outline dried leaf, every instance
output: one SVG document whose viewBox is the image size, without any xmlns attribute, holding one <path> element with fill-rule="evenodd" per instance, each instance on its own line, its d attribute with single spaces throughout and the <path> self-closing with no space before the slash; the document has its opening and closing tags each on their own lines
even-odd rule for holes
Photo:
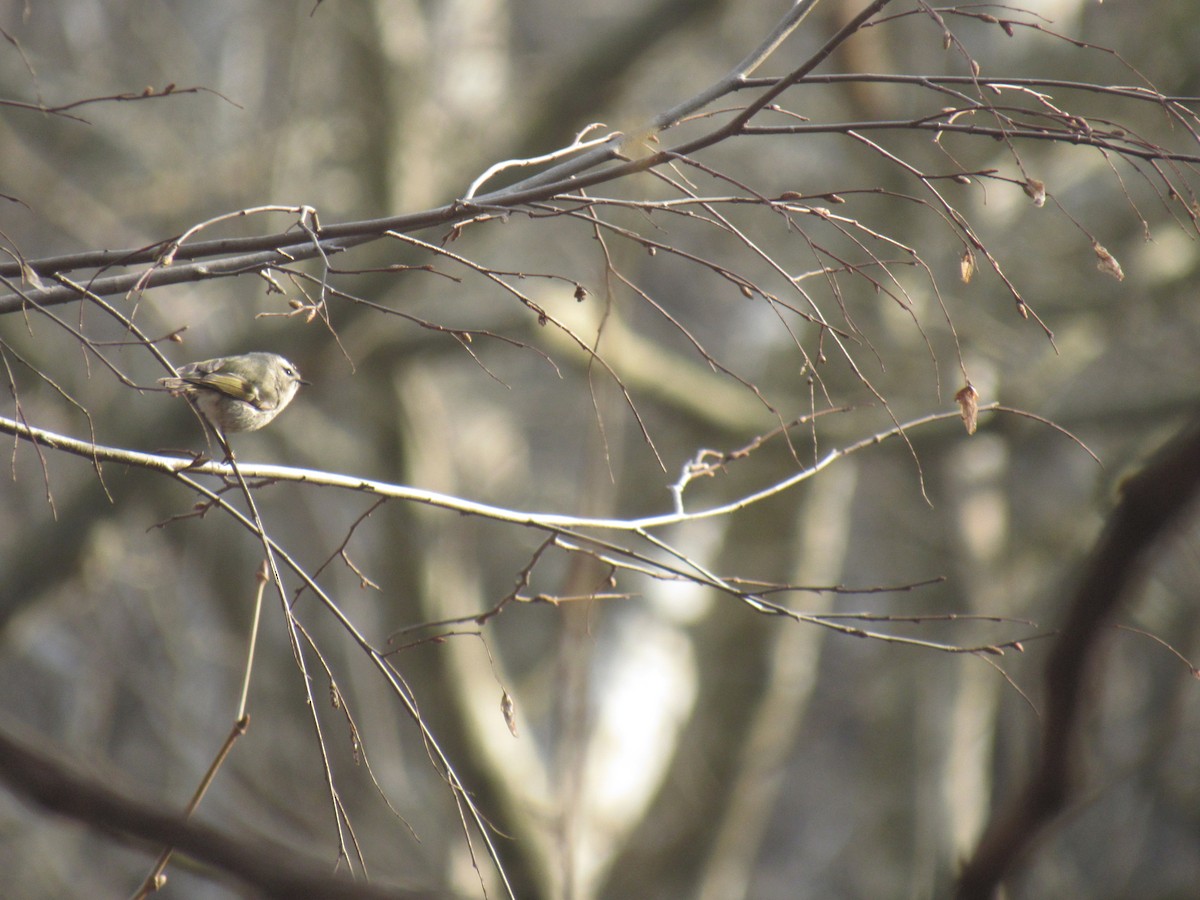
<svg viewBox="0 0 1200 900">
<path fill-rule="evenodd" d="M 507 726 L 511 734 L 517 738 L 517 726 L 515 718 L 515 707 L 514 702 L 506 690 L 502 689 L 501 706 L 501 711 Z"/>
<path fill-rule="evenodd" d="M 968 435 L 974 434 L 977 427 L 978 405 L 979 395 L 976 389 L 969 382 L 955 394 L 955 399 L 959 405 L 962 419 Z"/>
<path fill-rule="evenodd" d="M 1023 183 L 1023 188 L 1025 192 L 1031 199 L 1036 207 L 1040 208 L 1044 206 L 1046 199 L 1046 191 L 1044 182 L 1033 178 L 1029 178 Z"/>
<path fill-rule="evenodd" d="M 975 255 L 969 246 L 964 251 L 960 260 L 960 271 L 961 279 L 964 284 L 969 284 L 975 272 Z"/>
<path fill-rule="evenodd" d="M 31 267 L 22 259 L 20 263 L 22 278 L 24 282 L 39 290 L 45 289 L 45 285 L 35 270 Z"/>
<path fill-rule="evenodd" d="M 1119 281 L 1123 281 L 1125 276 L 1123 270 L 1118 262 L 1109 251 L 1097 242 L 1093 242 L 1093 250 L 1097 258 L 1097 266 L 1098 270 L 1114 278 Z"/>
</svg>

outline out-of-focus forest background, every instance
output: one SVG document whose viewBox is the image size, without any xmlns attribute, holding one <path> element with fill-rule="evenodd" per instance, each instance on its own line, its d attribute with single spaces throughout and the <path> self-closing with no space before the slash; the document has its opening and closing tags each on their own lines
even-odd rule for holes
<svg viewBox="0 0 1200 900">
<path fill-rule="evenodd" d="M 625 519 L 670 512 L 683 469 L 703 448 L 729 454 L 803 415 L 822 414 L 685 486 L 684 509 L 704 509 L 776 484 L 830 452 L 935 412 L 952 414 L 856 452 L 745 510 L 650 532 L 688 561 L 630 532 L 582 529 L 618 549 L 544 547 L 548 532 L 403 501 L 280 480 L 253 491 L 266 530 L 317 580 L 353 624 L 390 659 L 483 817 L 517 897 L 916 898 L 946 894 L 989 819 L 1011 800 L 1038 753 L 1042 669 L 1079 571 L 1129 472 L 1194 414 L 1200 341 L 1196 227 L 1154 173 L 1088 146 L 898 129 L 844 133 L 738 136 L 659 169 L 588 188 L 588 195 L 632 204 L 585 207 L 583 197 L 497 213 L 452 235 L 447 224 L 410 234 L 501 276 L 392 238 L 295 267 L 317 280 L 245 274 L 107 298 L 152 338 L 175 364 L 261 348 L 285 354 L 312 383 L 268 430 L 231 439 L 238 458 L 391 482 L 521 511 Z M 169 86 L 203 92 L 89 104 L 64 116 L 0 106 L 0 236 L 7 260 L 152 245 L 223 213 L 273 204 L 316 208 L 322 225 L 397 215 L 451 203 L 491 164 L 565 147 L 590 122 L 629 132 L 717 80 L 762 41 L 789 6 L 785 2 L 242 2 L 2 0 L 0 98 L 48 106 Z M 180 813 L 234 723 L 263 545 L 219 510 L 188 517 L 199 497 L 156 472 L 84 460 L 13 439 L 0 482 L 0 725 L 165 813 Z M 347 821 L 372 883 L 472 896 L 505 890 L 412 717 L 341 625 L 285 571 L 291 609 L 322 656 L 304 645 L 314 707 L 309 706 L 279 601 L 268 587 L 248 702 L 250 725 L 221 767 L 194 819 L 244 841 L 270 840 L 332 870 Z M 1184 897 L 1200 882 L 1200 697 L 1184 658 L 1200 658 L 1196 522 L 1173 527 L 1105 637 L 1080 741 L 1082 789 L 1008 880 L 1009 897 Z M 1200 13 L 1187 3 L 1033 2 L 1010 37 L 997 23 L 942 12 L 955 44 L 921 3 L 897 2 L 840 48 L 814 73 L 971 75 L 1056 79 L 1198 95 Z M 182 401 L 126 385 L 81 346 L 81 333 L 142 388 L 165 371 L 113 318 L 76 303 L 0 316 L 3 416 L 83 440 L 152 453 L 206 449 L 201 426 Z M 6 897 L 131 895 L 150 871 L 156 851 L 59 817 L 0 791 L 0 868 Z M 916 85 L 863 81 L 800 84 L 781 96 L 775 124 L 913 119 L 958 102 Z M 1044 99 L 994 89 L 992 101 L 1073 112 L 1191 155 L 1197 141 L 1157 104 L 1044 86 Z M 939 646 L 899 645 L 762 613 L 726 591 L 608 566 L 613 558 L 649 571 L 656 559 L 692 573 L 810 588 L 762 595 L 802 614 L 871 613 L 882 620 L 826 619 Z M 754 74 L 780 75 L 807 59 L 867 3 L 828 0 Z M 929 185 L 963 214 L 1035 315 L 1025 318 L 982 252 L 969 282 L 959 275 L 965 246 Z M 168 867 L 165 897 L 236 897 L 239 883 L 180 857 Z M 690 193 L 706 198 L 806 196 L 790 219 L 754 203 L 649 210 Z M 196 240 L 283 232 L 296 215 L 262 212 L 207 228 Z M 981 397 L 1050 421 L 985 411 L 968 437 L 953 398 L 968 378 Z M 919 180 L 895 158 L 931 175 L 994 169 L 1001 178 Z M 774 304 L 698 260 L 741 273 L 778 299 Z M 404 629 L 479 614 L 518 594 L 487 622 Z M 321 277 L 334 293 L 314 318 L 293 306 L 319 297 Z M 344 814 L 334 816 L 314 714 Z M 1121 263 L 1123 281 L 1098 268 L 1095 242 Z M 496 281 L 501 278 L 548 313 L 547 324 Z M 550 213 L 576 205 L 615 227 Z M 652 251 L 617 228 L 686 252 Z M 1002 653 L 947 652 L 1022 640 Z M 504 171 L 483 192 L 532 173 Z M 1186 185 L 1186 163 L 1158 165 Z M 1041 207 L 1021 183 L 1046 185 Z M 516 737 L 500 709 L 511 698 Z"/>
</svg>

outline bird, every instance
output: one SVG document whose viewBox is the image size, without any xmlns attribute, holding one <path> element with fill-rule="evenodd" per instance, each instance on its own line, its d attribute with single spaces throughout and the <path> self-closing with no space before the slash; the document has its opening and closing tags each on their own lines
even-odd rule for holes
<svg viewBox="0 0 1200 900">
<path fill-rule="evenodd" d="M 189 363 L 179 367 L 175 376 L 158 379 L 158 383 L 176 396 L 184 396 L 194 403 L 210 424 L 222 433 L 255 431 L 270 423 L 293 399 L 300 386 L 311 384 L 302 378 L 297 367 L 282 356 L 268 352 L 258 351 Z"/>
</svg>

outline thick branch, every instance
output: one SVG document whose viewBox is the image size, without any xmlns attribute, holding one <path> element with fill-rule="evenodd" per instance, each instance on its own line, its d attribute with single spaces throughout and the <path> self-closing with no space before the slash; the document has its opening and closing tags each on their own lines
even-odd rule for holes
<svg viewBox="0 0 1200 900">
<path fill-rule="evenodd" d="M 132 839 L 156 849 L 166 844 L 183 854 L 233 876 L 266 896 L 284 898 L 307 897 L 342 898 L 349 900 L 376 898 L 432 898 L 430 893 L 357 884 L 327 876 L 327 868 L 316 861 L 298 858 L 294 853 L 242 837 L 236 838 L 201 824 L 197 824 L 120 793 L 93 778 L 82 775 L 66 763 L 34 748 L 29 740 L 19 741 L 6 732 L 0 732 L 0 779 L 18 796 L 47 810 L 72 819 L 103 833 Z"/>
<path fill-rule="evenodd" d="M 231 275 L 310 258 L 380 238 L 390 231 L 408 232 L 438 224 L 449 224 L 491 209 L 509 209 L 550 198 L 565 190 L 578 190 L 594 184 L 626 177 L 666 162 L 675 154 L 686 154 L 726 139 L 735 131 L 727 125 L 669 150 L 626 161 L 619 148 L 631 140 L 639 145 L 646 134 L 658 132 L 723 95 L 733 92 L 803 20 L 817 0 L 802 0 L 784 15 L 772 33 L 728 74 L 707 89 L 657 117 L 630 137 L 623 135 L 511 187 L 481 197 L 470 203 L 458 202 L 415 214 L 321 227 L 317 232 L 322 243 L 297 241 L 294 232 L 239 240 L 213 241 L 178 248 L 173 257 L 177 260 L 235 253 L 240 255 L 216 262 L 159 268 L 149 273 L 133 273 L 94 279 L 86 286 L 100 296 L 118 295 L 138 287 L 151 287 Z M 80 297 L 68 286 L 18 287 L 14 282 L 29 271 L 46 278 L 79 268 L 153 264 L 169 241 L 138 250 L 79 254 L 53 259 L 0 263 L 0 283 L 6 283 L 13 293 L 0 297 L 0 314 L 15 312 L 32 305 L 64 304 Z M 831 47 L 846 39 L 853 29 L 844 29 L 805 65 L 763 95 L 771 98 L 818 64 Z M 891 0 L 874 0 L 873 11 Z M 608 166 L 603 165 L 619 159 L 624 161 Z"/>
<path fill-rule="evenodd" d="M 1094 675 L 1102 640 L 1119 603 L 1139 578 L 1148 558 L 1200 492 L 1200 425 L 1199 421 L 1184 430 L 1124 485 L 1121 499 L 1091 555 L 1070 604 L 1065 621 L 1047 663 L 1041 753 L 1035 770 L 1014 803 L 992 822 L 961 874 L 956 896 L 962 900 L 986 900 L 994 895 L 1006 874 L 1023 854 L 1031 849 L 1040 832 L 1069 803 L 1078 777 L 1080 732 L 1087 688 Z"/>
</svg>

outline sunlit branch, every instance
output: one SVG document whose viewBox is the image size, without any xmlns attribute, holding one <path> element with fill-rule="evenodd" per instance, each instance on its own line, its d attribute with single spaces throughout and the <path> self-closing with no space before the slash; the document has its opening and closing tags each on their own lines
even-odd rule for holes
<svg viewBox="0 0 1200 900">
<path fill-rule="evenodd" d="M 727 503 L 692 511 L 679 511 L 632 518 L 600 518 L 554 513 L 525 512 L 404 485 L 331 472 L 283 466 L 237 462 L 244 478 L 297 483 L 354 491 L 374 496 L 402 500 L 498 521 L 548 530 L 573 529 L 595 529 L 636 532 L 730 515 L 783 492 L 807 480 L 843 458 L 923 426 L 961 418 L 959 411 L 932 414 L 913 419 L 828 453 L 818 461 L 777 482 Z M 230 464 L 127 450 L 83 441 L 0 416 L 0 432 L 10 434 L 34 444 L 102 462 L 112 462 L 172 475 L 208 475 L 228 479 L 235 476 Z M 1064 434 L 1090 454 L 1086 447 L 1066 430 L 1029 413 L 995 404 L 979 406 L 979 412 L 999 412 L 1032 418 Z"/>
</svg>

